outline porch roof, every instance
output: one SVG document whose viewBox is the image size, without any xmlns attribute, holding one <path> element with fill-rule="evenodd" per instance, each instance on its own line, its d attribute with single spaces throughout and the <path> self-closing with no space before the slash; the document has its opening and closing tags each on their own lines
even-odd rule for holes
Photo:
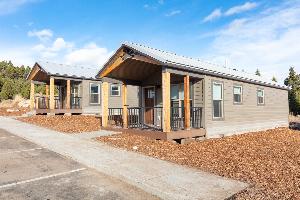
<svg viewBox="0 0 300 200">
<path fill-rule="evenodd" d="M 240 71 L 235 68 L 227 67 L 208 62 L 201 60 L 179 55 L 169 52 L 143 45 L 130 42 L 125 42 L 104 66 L 97 75 L 100 75 L 103 70 L 105 70 L 106 66 L 110 64 L 112 60 L 120 50 L 125 47 L 130 49 L 157 62 L 159 65 L 174 68 L 178 68 L 184 71 L 191 71 L 209 75 L 222 77 L 230 79 L 236 79 L 242 81 L 249 82 L 260 85 L 265 85 L 278 88 L 285 89 L 289 89 L 285 86 L 272 81 L 270 81 L 266 78 L 258 76 L 257 75 L 248 73 L 244 71 Z"/>
<path fill-rule="evenodd" d="M 71 78 L 86 79 L 96 79 L 95 76 L 98 72 L 98 68 L 97 67 L 77 66 L 61 64 L 51 62 L 39 61 L 40 62 L 36 62 L 28 76 L 27 79 L 34 79 L 36 75 L 37 76 L 40 75 L 42 80 L 43 79 L 47 78 L 45 77 L 54 76 L 67 77 Z"/>
</svg>

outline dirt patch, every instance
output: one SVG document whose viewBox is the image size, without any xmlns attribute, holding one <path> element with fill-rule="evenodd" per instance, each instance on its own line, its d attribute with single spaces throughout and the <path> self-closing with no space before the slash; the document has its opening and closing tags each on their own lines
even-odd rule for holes
<svg viewBox="0 0 300 200">
<path fill-rule="evenodd" d="M 223 176 L 243 181 L 255 185 L 234 197 L 236 199 L 300 199 L 300 132 L 284 128 L 278 129 L 245 134 L 237 136 L 226 137 L 221 139 L 211 139 L 203 141 L 196 141 L 189 144 L 180 145 L 165 141 L 157 141 L 141 136 L 126 133 L 98 138 L 99 141 L 107 143 L 116 147 L 127 149 L 127 150 L 139 152 L 146 155 L 210 172 Z"/>
<path fill-rule="evenodd" d="M 0 108 L 0 116 L 20 116 L 24 114 L 30 110 L 27 108 L 10 107 L 7 108 Z"/>
<path fill-rule="evenodd" d="M 58 115 L 54 116 L 48 116 L 39 115 L 35 116 L 21 118 L 18 118 L 18 120 L 29 123 L 44 127 L 58 131 L 68 133 L 73 133 L 88 132 L 100 130 L 100 124 L 101 126 L 100 119 L 99 119 L 93 116 L 74 115 L 72 116 L 62 116 Z"/>
</svg>

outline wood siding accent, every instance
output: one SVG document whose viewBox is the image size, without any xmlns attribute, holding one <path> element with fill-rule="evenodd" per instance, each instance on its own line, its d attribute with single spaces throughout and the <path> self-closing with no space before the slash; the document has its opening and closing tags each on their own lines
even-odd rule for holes
<svg viewBox="0 0 300 200">
<path fill-rule="evenodd" d="M 102 99 L 101 97 L 102 101 L 102 125 L 103 127 L 107 127 L 108 123 L 108 103 L 109 87 L 109 83 L 105 82 L 103 82 L 102 85 Z"/>
<path fill-rule="evenodd" d="M 163 103 L 163 132 L 170 132 L 171 129 L 170 124 L 170 73 L 168 72 L 162 72 L 162 87 L 163 99 L 162 97 Z"/>
<path fill-rule="evenodd" d="M 34 100 L 35 92 L 35 86 L 33 81 L 31 79 L 31 83 L 30 86 L 31 84 L 30 95 L 30 109 L 33 110 L 34 109 L 35 101 L 34 103 L 35 99 Z"/>
<path fill-rule="evenodd" d="M 67 89 L 66 94 L 66 109 L 70 109 L 70 104 L 71 96 L 70 92 L 71 94 L 71 81 L 69 80 L 67 80 L 67 84 L 66 91 Z"/>
<path fill-rule="evenodd" d="M 184 104 L 185 120 L 185 129 L 190 129 L 190 79 L 188 75 L 184 76 Z"/>
<path fill-rule="evenodd" d="M 115 69 L 120 66 L 120 64 L 124 61 L 123 58 L 123 57 L 125 53 L 122 48 L 115 56 L 114 60 L 110 63 L 108 64 L 110 65 L 105 66 L 106 69 L 105 70 L 101 72 L 100 77 L 101 78 L 105 77 L 107 75 Z"/>
<path fill-rule="evenodd" d="M 286 90 L 263 86 L 243 82 L 209 76 L 206 76 L 205 81 L 205 105 L 205 114 L 207 137 L 218 137 L 219 134 L 230 135 L 252 131 L 263 130 L 278 127 L 288 127 L 288 113 L 289 109 L 288 104 L 288 91 Z M 211 83 L 213 81 L 222 81 L 224 84 L 224 120 L 220 121 L 214 121 L 212 118 L 212 89 Z M 239 85 L 243 86 L 243 104 L 233 104 L 233 85 Z M 257 106 L 257 89 L 260 88 L 265 90 L 265 105 L 261 106 Z"/>
<path fill-rule="evenodd" d="M 50 98 L 49 103 L 50 101 L 49 105 L 50 103 L 50 109 L 54 109 L 55 107 L 54 95 L 54 91 L 55 85 L 54 86 L 55 82 L 54 84 L 54 79 L 52 76 L 50 79 Z"/>
</svg>

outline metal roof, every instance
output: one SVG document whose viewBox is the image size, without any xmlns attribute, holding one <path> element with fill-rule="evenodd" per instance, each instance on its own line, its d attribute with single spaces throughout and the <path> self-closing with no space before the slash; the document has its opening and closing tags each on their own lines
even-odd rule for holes
<svg viewBox="0 0 300 200">
<path fill-rule="evenodd" d="M 201 60 L 183 56 L 178 55 L 174 53 L 169 52 L 153 48 L 143 45 L 130 42 L 124 42 L 122 46 L 126 46 L 132 49 L 137 51 L 142 54 L 146 55 L 168 66 L 180 66 L 185 68 L 188 70 L 193 70 L 200 71 L 204 73 L 215 74 L 213 75 L 226 77 L 259 84 L 269 85 L 274 87 L 278 87 L 288 89 L 288 87 L 284 86 L 260 76 L 253 74 L 247 73 L 244 71 L 240 71 L 234 68 L 222 66 Z"/>
<path fill-rule="evenodd" d="M 78 78 L 85 79 L 96 79 L 95 77 L 97 73 L 99 70 L 99 66 L 91 67 L 83 66 L 79 66 L 60 64 L 51 62 L 43 61 L 38 61 L 37 63 L 47 74 L 52 75 L 61 76 Z"/>
</svg>

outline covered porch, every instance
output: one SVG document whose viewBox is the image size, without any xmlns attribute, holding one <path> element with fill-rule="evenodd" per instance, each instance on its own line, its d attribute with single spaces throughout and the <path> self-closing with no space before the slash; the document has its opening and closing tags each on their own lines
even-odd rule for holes
<svg viewBox="0 0 300 200">
<path fill-rule="evenodd" d="M 80 88 L 81 80 L 64 77 L 49 75 L 42 69 L 37 65 L 35 65 L 32 70 L 27 79 L 31 80 L 30 99 L 30 108 L 37 114 L 82 114 L 82 98 L 80 94 Z M 36 85 L 44 85 L 45 89 L 43 93 L 36 93 Z"/>
<path fill-rule="evenodd" d="M 142 130 L 144 134 L 148 135 L 157 139 L 168 139 L 166 140 L 199 137 L 205 136 L 203 91 L 204 76 L 194 73 L 165 66 L 159 62 L 146 56 L 138 54 L 122 47 L 116 54 L 107 64 L 99 74 L 103 81 L 102 88 L 102 124 L 104 127 L 111 126 L 120 126 L 126 129 L 134 129 L 138 131 Z M 113 82 L 122 83 L 122 107 L 118 108 L 108 107 L 108 82 Z M 134 85 L 139 86 L 139 107 L 128 107 L 127 102 L 128 96 L 127 91 L 127 85 Z"/>
</svg>

